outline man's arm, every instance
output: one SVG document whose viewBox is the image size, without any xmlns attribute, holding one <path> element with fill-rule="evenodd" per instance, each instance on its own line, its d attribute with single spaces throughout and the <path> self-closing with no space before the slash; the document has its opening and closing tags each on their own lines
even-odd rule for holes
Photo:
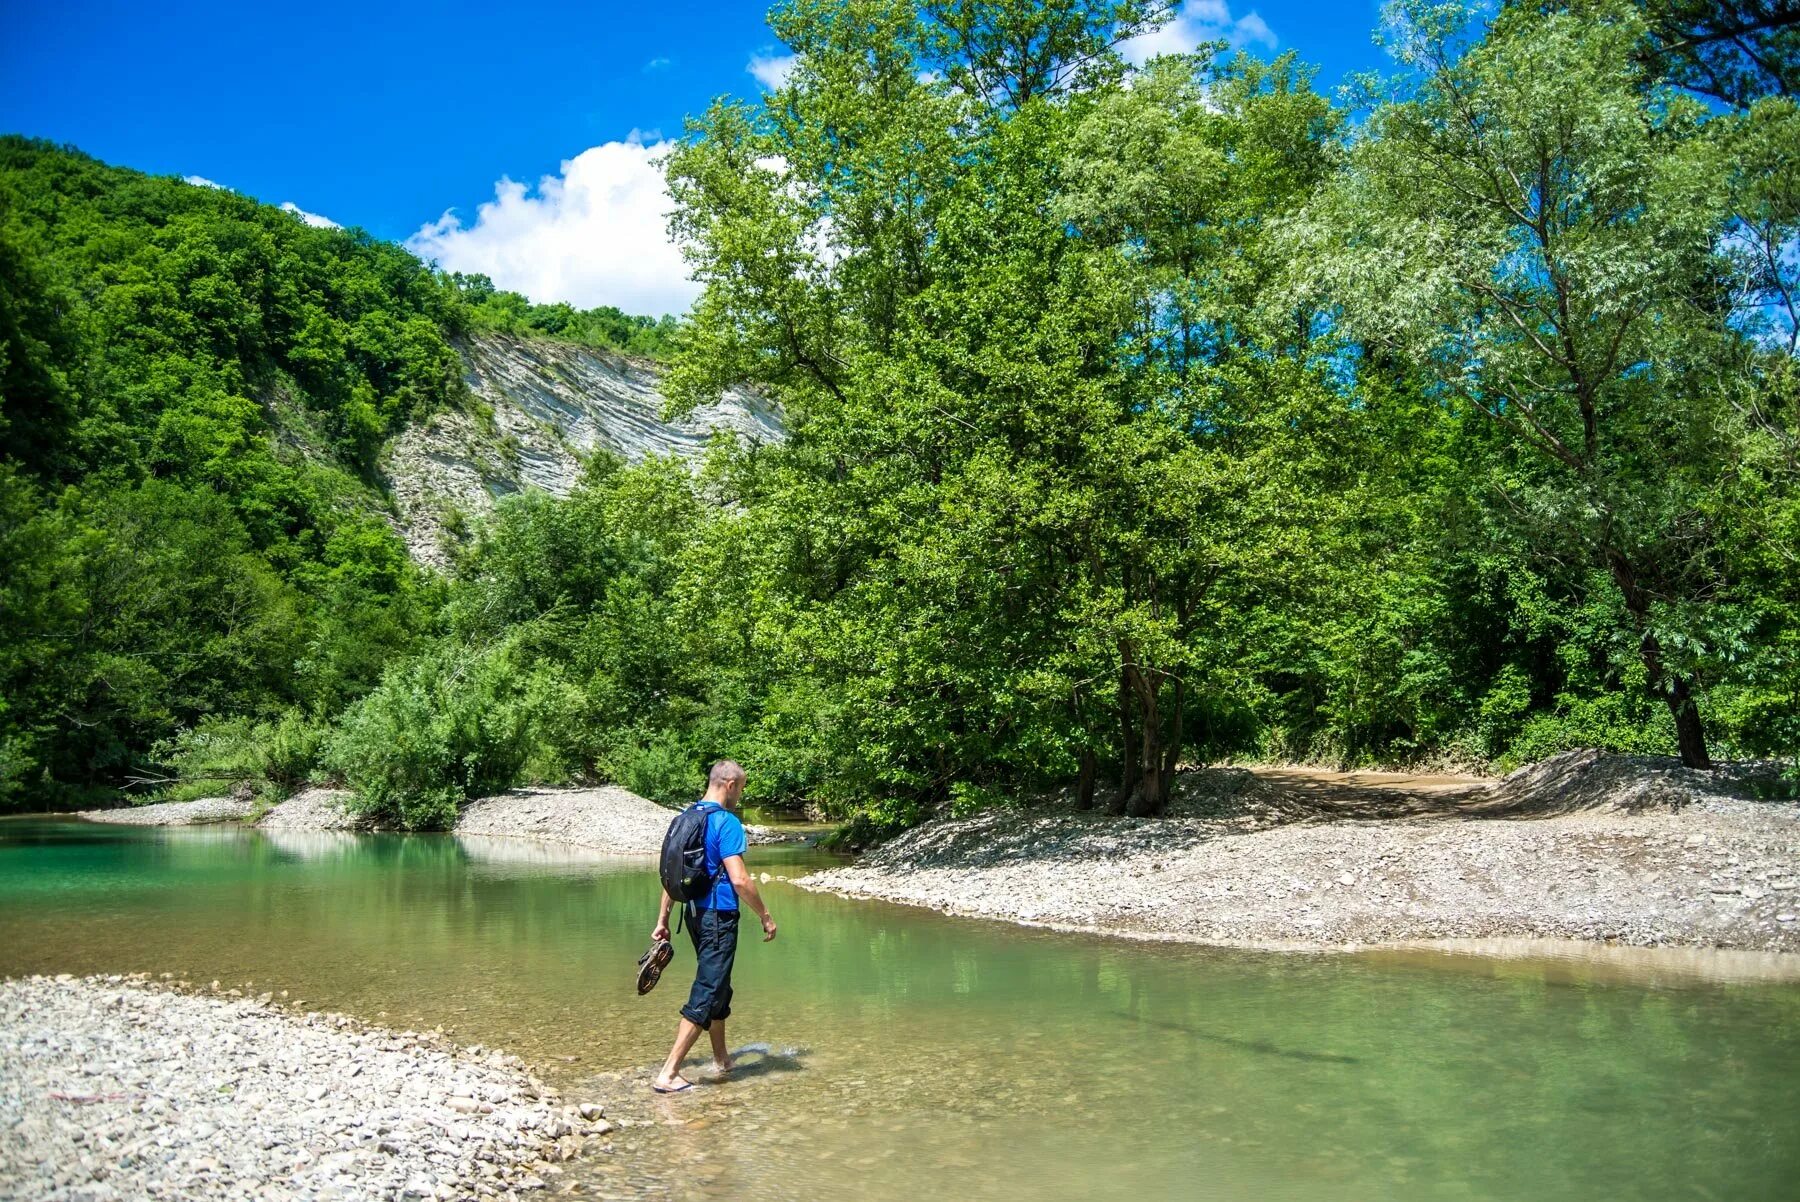
<svg viewBox="0 0 1800 1202">
<path fill-rule="evenodd" d="M 655 928 L 652 933 L 652 942 L 669 939 L 669 918 L 672 907 L 672 900 L 665 889 L 661 892 L 659 915 Z"/>
<path fill-rule="evenodd" d="M 723 860 L 723 866 L 734 889 L 758 915 L 762 923 L 765 943 L 776 938 L 777 927 L 764 902 L 754 881 L 748 871 L 741 855 L 732 855 Z"/>
</svg>

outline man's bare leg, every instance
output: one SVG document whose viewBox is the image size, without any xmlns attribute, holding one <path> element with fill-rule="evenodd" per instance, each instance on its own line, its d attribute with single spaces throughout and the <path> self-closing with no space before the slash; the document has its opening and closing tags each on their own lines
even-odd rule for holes
<svg viewBox="0 0 1800 1202">
<path fill-rule="evenodd" d="M 722 1074 L 728 1073 L 733 1066 L 727 1047 L 724 1020 L 720 1019 L 712 1021 L 709 1030 L 713 1055 L 713 1069 L 715 1073 Z"/>
<path fill-rule="evenodd" d="M 654 1081 L 655 1087 L 666 1090 L 676 1088 L 686 1083 L 679 1070 L 682 1062 L 697 1041 L 702 1028 L 684 1017 L 680 1021 L 674 1045 L 661 1071 Z"/>
</svg>

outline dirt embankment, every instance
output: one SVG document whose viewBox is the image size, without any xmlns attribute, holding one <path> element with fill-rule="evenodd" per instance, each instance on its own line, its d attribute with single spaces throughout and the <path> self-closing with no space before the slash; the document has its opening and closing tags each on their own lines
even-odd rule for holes
<svg viewBox="0 0 1800 1202">
<path fill-rule="evenodd" d="M 1498 781 L 1280 769 L 1213 769 L 1184 774 L 1169 816 L 1141 821 L 1062 810 L 994 812 L 920 827 L 849 866 L 804 877 L 803 887 L 1015 921 L 1220 944 L 1333 947 L 1406 941 L 1509 937 L 1570 938 L 1648 946 L 1670 944 L 1800 952 L 1800 804 L 1761 800 L 1747 771 L 1691 772 L 1670 761 L 1589 752 L 1562 755 Z"/>
</svg>

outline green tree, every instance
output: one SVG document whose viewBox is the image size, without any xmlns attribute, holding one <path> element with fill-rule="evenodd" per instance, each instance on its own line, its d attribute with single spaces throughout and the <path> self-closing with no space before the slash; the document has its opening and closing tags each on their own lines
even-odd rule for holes
<svg viewBox="0 0 1800 1202">
<path fill-rule="evenodd" d="M 774 25 L 800 56 L 793 74 L 763 108 L 718 103 L 669 160 L 677 226 L 705 288 L 671 377 L 685 400 L 746 380 L 777 395 L 790 417 L 791 444 L 764 461 L 758 502 L 776 512 L 798 606 L 792 636 L 804 660 L 839 692 L 838 720 L 880 788 L 936 804 L 957 784 L 1030 783 L 1079 774 L 1089 799 L 1103 758 L 1119 767 L 1118 806 L 1147 814 L 1162 809 L 1200 688 L 1226 678 L 1232 623 L 1276 562 L 1275 514 L 1303 496 L 1278 452 L 1305 406 L 1326 403 L 1296 340 L 1271 364 L 1257 292 L 1273 275 L 1265 218 L 1299 202 L 1327 171 L 1333 118 L 1294 64 L 1215 66 L 1209 54 L 1176 58 L 1132 78 L 1112 47 L 1158 18 L 1147 5 L 930 5 L 798 3 L 777 11 Z"/>
<path fill-rule="evenodd" d="M 1408 11 L 1396 52 L 1418 73 L 1410 95 L 1376 109 L 1339 188 L 1312 215 L 1321 278 L 1347 329 L 1368 344 L 1391 347 L 1418 368 L 1443 402 L 1492 427 L 1491 515 L 1496 526 L 1546 561 L 1590 565 L 1611 579 L 1647 685 L 1668 704 L 1684 762 L 1703 767 L 1710 762 L 1697 692 L 1705 671 L 1741 639 L 1743 618 L 1721 573 L 1717 521 L 1738 478 L 1737 353 L 1719 253 L 1727 212 L 1718 178 L 1706 169 L 1706 111 L 1644 79 L 1634 54 L 1647 32 L 1633 8 L 1591 13 L 1504 11 L 1480 43 L 1459 54 L 1454 46 L 1466 18 L 1422 5 Z"/>
</svg>

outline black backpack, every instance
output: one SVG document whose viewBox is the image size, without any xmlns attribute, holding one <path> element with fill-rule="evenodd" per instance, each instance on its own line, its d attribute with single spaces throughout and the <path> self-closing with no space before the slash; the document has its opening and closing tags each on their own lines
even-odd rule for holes
<svg viewBox="0 0 1800 1202">
<path fill-rule="evenodd" d="M 684 913 L 687 904 L 707 896 L 716 877 L 706 870 L 705 835 L 711 814 L 722 810 L 716 802 L 701 802 L 678 813 L 670 823 L 663 842 L 660 857 L 660 874 L 663 887 L 672 900 L 683 905 Z"/>
</svg>

